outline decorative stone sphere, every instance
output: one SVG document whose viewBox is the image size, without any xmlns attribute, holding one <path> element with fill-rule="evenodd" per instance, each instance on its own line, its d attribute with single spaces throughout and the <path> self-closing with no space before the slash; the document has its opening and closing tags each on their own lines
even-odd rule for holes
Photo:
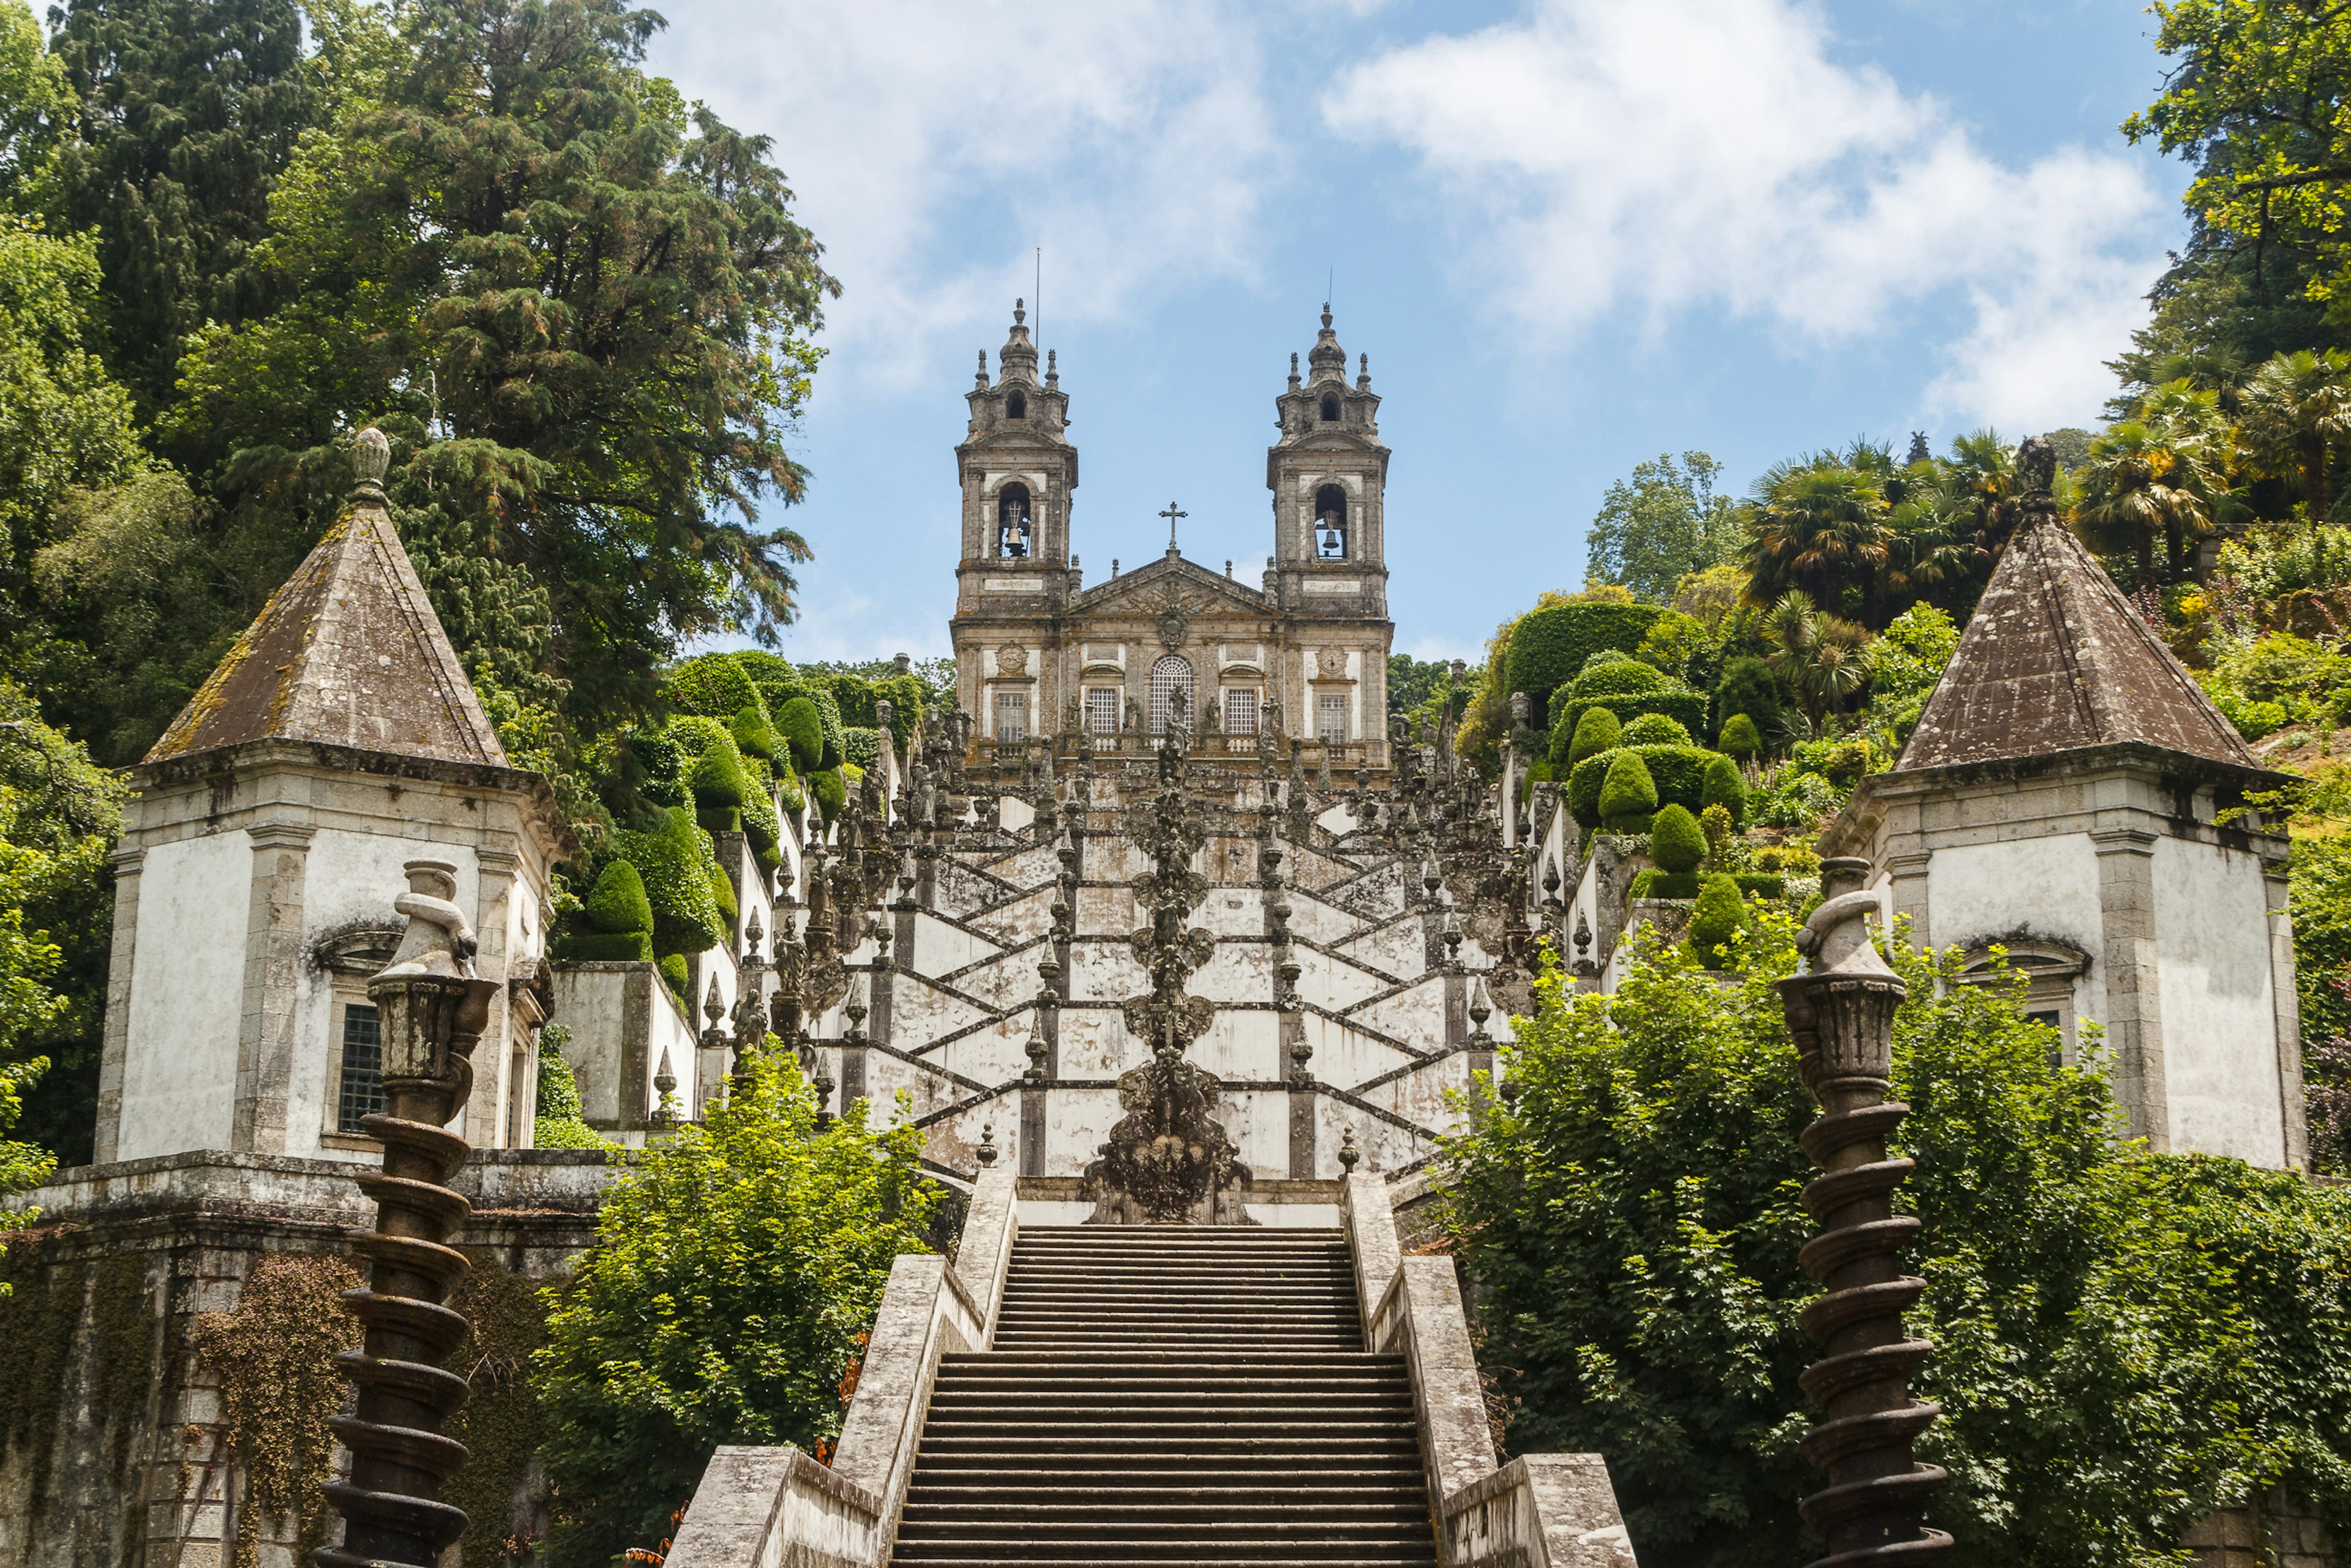
<svg viewBox="0 0 2351 1568">
<path fill-rule="evenodd" d="M 354 441 L 353 460 L 358 478 L 364 483 L 381 483 L 389 468 L 390 441 L 379 428 L 370 425 L 359 433 Z"/>
</svg>

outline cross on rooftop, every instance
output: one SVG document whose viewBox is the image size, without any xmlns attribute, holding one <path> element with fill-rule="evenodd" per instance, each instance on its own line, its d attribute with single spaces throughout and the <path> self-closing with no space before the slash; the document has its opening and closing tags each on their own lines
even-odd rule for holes
<svg viewBox="0 0 2351 1568">
<path fill-rule="evenodd" d="M 1181 509 L 1171 500 L 1169 507 L 1157 515 L 1168 519 L 1170 523 L 1170 541 L 1167 552 L 1171 555 L 1178 553 L 1176 540 L 1176 524 L 1178 519 L 1187 517 L 1188 513 Z"/>
</svg>

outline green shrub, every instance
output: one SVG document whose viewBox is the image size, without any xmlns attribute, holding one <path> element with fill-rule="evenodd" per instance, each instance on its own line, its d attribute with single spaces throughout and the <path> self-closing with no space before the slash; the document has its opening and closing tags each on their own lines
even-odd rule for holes
<svg viewBox="0 0 2351 1568">
<path fill-rule="evenodd" d="M 684 714 L 710 716 L 724 721 L 746 707 L 761 702 L 760 695 L 753 681 L 734 653 L 713 653 L 688 660 L 671 673 L 666 685 L 672 704 Z"/>
<path fill-rule="evenodd" d="M 1661 713 L 1648 713 L 1635 718 L 1622 729 L 1622 744 L 1629 746 L 1650 745 L 1686 745 L 1694 743 L 1691 732 L 1678 720 Z"/>
<path fill-rule="evenodd" d="M 1687 934 L 1691 953 L 1705 968 L 1725 971 L 1732 967 L 1736 957 L 1729 946 L 1744 925 L 1745 907 L 1736 881 L 1727 873 L 1706 876 L 1698 891 Z"/>
<path fill-rule="evenodd" d="M 793 768 L 803 775 L 816 770 L 824 750 L 825 737 L 821 716 L 814 702 L 810 697 L 800 696 L 789 700 L 775 716 L 776 727 L 788 746 Z"/>
<path fill-rule="evenodd" d="M 1761 737 L 1753 720 L 1746 713 L 1732 714 L 1722 725 L 1718 740 L 1719 749 L 1742 763 L 1752 760 L 1762 749 Z"/>
<path fill-rule="evenodd" d="M 843 760 L 861 768 L 872 767 L 877 763 L 880 750 L 880 731 L 875 727 L 852 726 L 844 730 Z"/>
<path fill-rule="evenodd" d="M 1667 688 L 1641 694 L 1590 697 L 1562 693 L 1554 702 L 1553 756 L 1563 763 L 1584 713 L 1595 706 L 1604 706 L 1622 724 L 1628 725 L 1646 716 L 1661 716 L 1682 727 L 1687 737 L 1695 737 L 1704 726 L 1707 709 L 1706 699 L 1695 693 Z"/>
<path fill-rule="evenodd" d="M 1644 899 L 1691 899 L 1697 897 L 1702 879 L 1694 873 L 1671 873 L 1651 868 L 1638 873 L 1630 887 L 1629 897 Z"/>
<path fill-rule="evenodd" d="M 727 721 L 699 716 L 679 716 L 671 720 L 663 734 L 678 747 L 682 758 L 681 778 L 690 773 L 693 764 L 713 745 L 723 739 L 732 745 L 732 734 Z"/>
<path fill-rule="evenodd" d="M 763 859 L 774 852 L 780 840 L 782 824 L 774 798 L 765 785 L 754 780 L 754 786 L 747 794 L 741 809 L 742 828 L 756 854 Z"/>
<path fill-rule="evenodd" d="M 831 691 L 820 687 L 811 687 L 808 697 L 818 713 L 828 755 L 833 759 L 827 761 L 820 758 L 819 769 L 838 767 L 845 742 L 845 729 L 837 698 Z"/>
<path fill-rule="evenodd" d="M 690 995 L 691 978 L 688 962 L 683 954 L 674 953 L 663 956 L 658 963 L 658 970 L 672 994 L 684 1006 L 691 1017 L 693 1000 Z"/>
<path fill-rule="evenodd" d="M 730 735 L 739 751 L 747 757 L 774 759 L 785 746 L 762 702 L 746 706 L 735 715 L 729 725 Z"/>
<path fill-rule="evenodd" d="M 1673 874 L 1694 872 L 1708 852 L 1708 840 L 1697 818 L 1680 804 L 1668 804 L 1656 811 L 1650 836 L 1650 854 L 1657 868 Z"/>
<path fill-rule="evenodd" d="M 742 756 L 730 736 L 722 736 L 703 750 L 689 773 L 687 781 L 698 805 L 705 809 L 739 810 L 750 788 Z"/>
<path fill-rule="evenodd" d="M 731 933 L 739 919 L 739 905 L 731 877 L 714 859 L 706 869 L 712 897 L 727 930 Z"/>
<path fill-rule="evenodd" d="M 1786 695 L 1777 674 L 1760 658 L 1744 656 L 1727 660 L 1714 690 L 1714 711 L 1719 727 L 1731 715 L 1745 714 L 1760 731 L 1767 733 L 1778 726 L 1786 710 Z"/>
<path fill-rule="evenodd" d="M 1701 810 L 1698 820 L 1708 848 L 1708 858 L 1718 868 L 1725 862 L 1724 858 L 1738 831 L 1734 814 L 1722 803 L 1709 803 Z"/>
<path fill-rule="evenodd" d="M 1573 740 L 1563 759 L 1565 766 L 1570 768 L 1590 757 L 1614 749 L 1623 744 L 1620 724 L 1613 711 L 1604 706 L 1593 706 L 1585 709 L 1574 728 Z"/>
<path fill-rule="evenodd" d="M 587 1124 L 575 1074 L 561 1049 L 569 1038 L 569 1029 L 559 1023 L 549 1023 L 540 1031 L 531 1146 L 543 1149 L 593 1149 L 606 1147 L 606 1141 Z"/>
<path fill-rule="evenodd" d="M 1569 811 L 1585 828 L 1599 827 L 1604 820 L 1599 800 L 1608 770 L 1614 758 L 1627 753 L 1637 754 L 1646 768 L 1660 803 L 1680 804 L 1695 813 L 1704 807 L 1704 782 L 1707 767 L 1719 755 L 1695 746 L 1653 746 L 1622 748 L 1587 758 L 1568 772 L 1565 794 Z"/>
<path fill-rule="evenodd" d="M 595 932 L 574 933 L 559 941 L 559 956 L 569 960 L 590 962 L 651 962 L 654 957 L 652 937 L 648 930 L 613 933 Z"/>
<path fill-rule="evenodd" d="M 1786 893 L 1786 878 L 1778 874 L 1753 873 L 1734 873 L 1733 880 L 1741 894 L 1773 899 L 1784 898 Z"/>
<path fill-rule="evenodd" d="M 797 817 L 807 809 L 807 800 L 802 781 L 798 774 L 788 771 L 779 776 L 778 781 L 778 797 L 783 809 Z"/>
<path fill-rule="evenodd" d="M 1742 775 L 1729 757 L 1717 753 L 1704 768 L 1700 796 L 1700 810 L 1719 806 L 1728 811 L 1734 826 L 1742 821 L 1746 810 L 1747 791 Z"/>
<path fill-rule="evenodd" d="M 662 806 L 683 804 L 687 795 L 682 779 L 689 759 L 684 747 L 664 732 L 632 729 L 622 734 L 620 762 L 623 777 L 634 777 L 640 792 L 648 800 Z"/>
<path fill-rule="evenodd" d="M 664 811 L 660 825 L 648 831 L 622 831 L 613 835 L 614 851 L 637 867 L 652 908 L 653 944 L 658 955 L 697 953 L 724 944 L 726 934 L 709 888 L 707 869 L 716 865 L 711 841 L 690 811 L 681 807 Z"/>
<path fill-rule="evenodd" d="M 1583 671 L 1593 653 L 1612 649 L 1629 655 L 1635 651 L 1662 610 L 1655 605 L 1583 603 L 1538 609 L 1521 616 L 1510 630 L 1502 690 L 1506 693 L 1527 692 L 1538 708 L 1531 722 L 1548 727 L 1555 717 L 1548 709 L 1549 695 Z"/>
<path fill-rule="evenodd" d="M 625 859 L 614 859 L 608 863 L 583 904 L 583 915 L 598 933 L 650 933 L 653 927 L 653 911 L 643 879 L 636 867 Z"/>
<path fill-rule="evenodd" d="M 809 775 L 809 780 L 822 823 L 829 828 L 848 800 L 846 782 L 838 769 L 829 769 Z"/>
<path fill-rule="evenodd" d="M 1630 820 L 1650 816 L 1658 807 L 1658 792 L 1639 749 L 1621 748 L 1608 755 L 1611 759 L 1596 802 L 1602 825 L 1617 831 L 1633 831 Z"/>
</svg>

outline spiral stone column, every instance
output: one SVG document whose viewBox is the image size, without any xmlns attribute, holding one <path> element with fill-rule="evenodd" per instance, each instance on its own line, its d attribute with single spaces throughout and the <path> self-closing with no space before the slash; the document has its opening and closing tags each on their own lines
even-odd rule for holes
<svg viewBox="0 0 2351 1568">
<path fill-rule="evenodd" d="M 474 975 L 475 936 L 455 900 L 456 866 L 420 859 L 405 864 L 411 889 L 395 902 L 409 924 L 391 964 L 369 983 L 369 993 L 380 1014 L 385 1109 L 360 1124 L 384 1146 L 382 1169 L 358 1176 L 359 1186 L 378 1207 L 376 1228 L 355 1237 L 356 1250 L 371 1264 L 369 1286 L 344 1294 L 364 1330 L 362 1348 L 338 1355 L 339 1368 L 358 1386 L 354 1413 L 330 1418 L 330 1427 L 353 1455 L 350 1477 L 324 1487 L 327 1500 L 347 1521 L 343 1544 L 314 1553 L 319 1568 L 374 1568 L 381 1563 L 431 1568 L 467 1525 L 464 1511 L 437 1499 L 439 1488 L 465 1460 L 468 1451 L 439 1430 L 467 1393 L 465 1381 L 441 1365 L 467 1333 L 467 1320 L 445 1304 L 470 1265 L 447 1241 L 469 1213 L 469 1203 L 447 1185 L 470 1153 L 466 1140 L 444 1129 L 468 1100 L 472 1081 L 470 1057 L 500 986 Z"/>
<path fill-rule="evenodd" d="M 1802 1190 L 1807 1209 L 1823 1229 L 1799 1254 L 1803 1269 L 1827 1289 L 1802 1314 L 1802 1327 L 1824 1354 L 1799 1380 L 1826 1417 L 1802 1443 L 1807 1458 L 1828 1474 L 1830 1485 L 1801 1504 L 1803 1518 L 1828 1539 L 1829 1553 L 1811 1568 L 1906 1568 L 1941 1558 L 1952 1538 L 1923 1523 L 1925 1502 L 1947 1472 L 1913 1461 L 1911 1444 L 1940 1414 L 1938 1406 L 1909 1397 L 1908 1380 L 1932 1353 L 1929 1343 L 1907 1336 L 1901 1317 L 1925 1287 L 1899 1267 L 1898 1249 L 1917 1236 L 1919 1221 L 1893 1212 L 1892 1197 L 1914 1162 L 1886 1156 L 1886 1139 L 1909 1108 L 1888 1099 L 1893 1016 L 1907 991 L 1871 943 L 1867 921 L 1881 907 L 1876 896 L 1862 891 L 1869 862 L 1842 858 L 1823 864 L 1823 900 L 1797 938 L 1812 972 L 1780 982 L 1784 1014 L 1799 1048 L 1802 1081 L 1824 1113 L 1802 1134 L 1802 1145 L 1823 1172 Z"/>
</svg>

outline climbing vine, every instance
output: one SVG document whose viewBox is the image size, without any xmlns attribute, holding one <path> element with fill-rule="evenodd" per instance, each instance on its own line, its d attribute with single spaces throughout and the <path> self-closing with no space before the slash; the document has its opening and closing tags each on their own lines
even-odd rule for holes
<svg viewBox="0 0 2351 1568">
<path fill-rule="evenodd" d="M 449 1363 L 469 1381 L 470 1395 L 446 1430 L 470 1450 L 465 1466 L 443 1488 L 442 1500 L 466 1511 L 469 1524 L 459 1543 L 463 1568 L 496 1568 L 527 1560 L 536 1553 L 536 1509 L 517 1506 L 529 1492 L 544 1490 L 531 1471 L 549 1427 L 527 1375 L 531 1354 L 546 1342 L 546 1309 L 538 1282 L 511 1273 L 476 1254 L 475 1270 L 451 1304 L 467 1316 L 472 1329 Z"/>
<path fill-rule="evenodd" d="M 78 1269 L 51 1267 L 40 1240 L 27 1236 L 7 1248 L 6 1272 L 12 1290 L 0 1302 L 0 1431 L 9 1450 L 30 1452 L 31 1495 L 37 1502 L 47 1497 L 65 1380 L 71 1365 L 71 1351 L 83 1301 L 83 1276 Z"/>
<path fill-rule="evenodd" d="M 229 1447 L 246 1479 L 245 1503 L 237 1511 L 233 1568 L 255 1568 L 261 1521 L 282 1532 L 288 1514 L 298 1519 L 297 1563 L 326 1539 L 327 1513 L 320 1491 L 331 1461 L 334 1441 L 326 1421 L 346 1403 L 347 1386 L 331 1364 L 335 1352 L 358 1345 L 360 1329 L 340 1297 L 360 1282 L 351 1266 L 342 1259 L 277 1253 L 258 1260 L 233 1312 L 199 1315 L 192 1333 L 199 1354 L 219 1378 Z"/>
</svg>

